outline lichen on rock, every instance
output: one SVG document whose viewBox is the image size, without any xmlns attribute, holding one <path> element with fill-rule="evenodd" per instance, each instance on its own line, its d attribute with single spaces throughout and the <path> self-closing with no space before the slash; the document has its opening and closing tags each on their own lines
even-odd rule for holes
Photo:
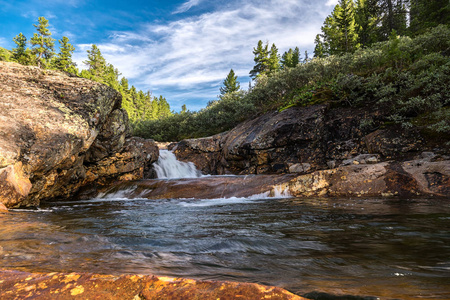
<svg viewBox="0 0 450 300">
<path fill-rule="evenodd" d="M 120 179 L 142 179 L 145 165 L 157 159 L 158 154 L 156 145 L 152 142 L 131 137 L 127 114 L 121 107 L 121 95 L 113 89 L 105 85 L 82 78 L 68 76 L 61 72 L 47 70 L 44 74 L 40 68 L 10 63 L 0 62 L 0 184 L 1 188 L 0 199 L 7 207 L 36 206 L 42 200 L 73 195 L 82 186 L 99 181 L 104 182 Z"/>
</svg>

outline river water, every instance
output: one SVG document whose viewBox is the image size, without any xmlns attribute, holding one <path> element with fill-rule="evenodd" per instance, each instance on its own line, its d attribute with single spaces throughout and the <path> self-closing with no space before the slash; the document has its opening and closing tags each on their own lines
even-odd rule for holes
<svg viewBox="0 0 450 300">
<path fill-rule="evenodd" d="M 117 192 L 90 200 L 43 203 L 37 210 L 13 210 L 7 214 L 0 215 L 0 268 L 44 272 L 91 272 L 109 274 L 138 273 L 211 280 L 226 280 L 258 283 L 279 286 L 301 295 L 314 291 L 338 295 L 374 296 L 383 299 L 450 299 L 450 199 L 386 199 L 288 198 L 282 194 L 272 198 L 262 194 L 251 197 L 236 197 L 209 199 L 167 199 L 153 200 L 140 198 L 128 199 L 125 193 Z"/>
<path fill-rule="evenodd" d="M 300 294 L 313 291 L 392 298 L 450 299 L 450 201 L 424 199 L 405 200 L 391 199 L 272 199 L 231 198 L 227 199 L 170 199 L 162 200 L 105 198 L 79 201 L 44 204 L 38 211 L 19 210 L 0 217 L 1 268 L 34 271 L 78 271 L 119 274 L 135 273 L 177 276 L 200 279 L 246 281 L 279 286 Z"/>
</svg>

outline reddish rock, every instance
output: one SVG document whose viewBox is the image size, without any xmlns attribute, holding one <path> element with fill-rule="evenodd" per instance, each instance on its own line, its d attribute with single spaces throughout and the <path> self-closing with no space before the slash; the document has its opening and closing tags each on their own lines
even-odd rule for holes
<svg viewBox="0 0 450 300">
<path fill-rule="evenodd" d="M 102 182 L 124 179 L 130 180 L 143 178 L 145 166 L 158 158 L 157 147 L 150 141 L 145 142 L 140 139 L 131 138 L 127 114 L 121 108 L 121 95 L 110 87 L 86 79 L 68 76 L 64 73 L 11 63 L 0 62 L 0 201 L 8 207 L 35 206 L 43 199 L 72 196 L 81 186 L 97 181 Z"/>
<path fill-rule="evenodd" d="M 8 166 L 0 170 L 0 197 L 1 201 L 0 204 L 10 206 L 17 204 L 17 202 L 22 201 L 26 198 L 30 191 L 32 186 L 30 181 L 27 176 L 23 175 L 22 165 L 21 161 L 16 163 L 16 164 Z"/>
<path fill-rule="evenodd" d="M 7 213 L 8 211 L 8 210 L 4 204 L 0 202 L 0 213 Z M 0 249 L 1 251 L 1 246 Z"/>
<path fill-rule="evenodd" d="M 396 162 L 385 162 L 376 164 L 356 165 L 342 166 L 334 169 L 317 171 L 309 174 L 299 176 L 282 186 L 288 187 L 291 194 L 295 196 L 337 196 L 342 197 L 355 196 L 359 197 L 364 196 L 399 196 L 403 197 L 428 196 L 448 197 L 450 189 L 450 160 L 434 162 L 418 160 L 404 162 L 402 165 Z"/>
<path fill-rule="evenodd" d="M 219 299 L 225 300 L 244 299 L 271 299 L 275 300 L 290 299 L 300 300 L 305 299 L 280 288 L 248 283 L 225 282 L 215 281 L 203 281 L 187 279 L 151 276 L 152 275 L 125 275 L 119 276 L 76 273 L 51 273 L 45 274 L 29 273 L 16 271 L 0 270 L 0 298 L 4 300 L 33 299 L 99 299 L 103 300 L 124 299 L 144 300 L 163 299 L 188 299 L 214 300 Z"/>
<path fill-rule="evenodd" d="M 274 196 L 276 188 L 280 185 L 289 181 L 295 176 L 291 174 L 285 175 L 253 175 L 234 177 L 235 176 L 214 177 L 192 178 L 173 180 L 142 180 L 134 182 L 124 182 L 100 189 L 96 189 L 97 192 L 108 193 L 114 193 L 120 191 L 122 197 L 133 198 L 164 199 L 187 199 L 191 198 L 202 199 L 227 198 L 234 197 L 247 197 L 259 194 L 267 194 L 267 196 Z M 88 194 L 87 198 L 92 197 L 92 194 Z"/>
</svg>

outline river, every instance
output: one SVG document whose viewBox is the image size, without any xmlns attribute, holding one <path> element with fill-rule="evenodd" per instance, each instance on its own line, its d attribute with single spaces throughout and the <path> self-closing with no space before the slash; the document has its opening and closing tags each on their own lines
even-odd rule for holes
<svg viewBox="0 0 450 300">
<path fill-rule="evenodd" d="M 225 280 L 251 282 L 279 286 L 300 295 L 314 291 L 340 295 L 374 296 L 383 299 L 450 299 L 450 202 L 446 199 L 365 199 L 309 198 L 269 197 L 263 194 L 252 197 L 236 197 L 209 199 L 163 199 L 155 200 L 140 198 L 129 199 L 122 193 L 116 192 L 89 200 L 52 202 L 43 203 L 39 209 L 15 210 L 0 217 L 0 268 L 44 272 L 62 271 L 67 272 L 93 272 L 107 274 L 138 273 L 211 280 Z"/>
</svg>

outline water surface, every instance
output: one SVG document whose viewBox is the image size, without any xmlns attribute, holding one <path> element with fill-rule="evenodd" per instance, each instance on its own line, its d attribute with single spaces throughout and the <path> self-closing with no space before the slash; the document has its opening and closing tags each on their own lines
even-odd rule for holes
<svg viewBox="0 0 450 300">
<path fill-rule="evenodd" d="M 136 273 L 186 277 L 198 279 L 243 281 L 279 286 L 299 294 L 316 291 L 338 294 L 347 294 L 379 297 L 383 299 L 450 299 L 450 201 L 431 199 L 276 199 L 263 197 L 216 199 L 169 199 L 159 200 L 137 199 L 130 200 L 113 196 L 100 199 L 44 203 L 39 210 L 18 210 L 0 217 L 0 268 L 32 271 L 70 271 L 120 274 L 125 273 Z"/>
</svg>

